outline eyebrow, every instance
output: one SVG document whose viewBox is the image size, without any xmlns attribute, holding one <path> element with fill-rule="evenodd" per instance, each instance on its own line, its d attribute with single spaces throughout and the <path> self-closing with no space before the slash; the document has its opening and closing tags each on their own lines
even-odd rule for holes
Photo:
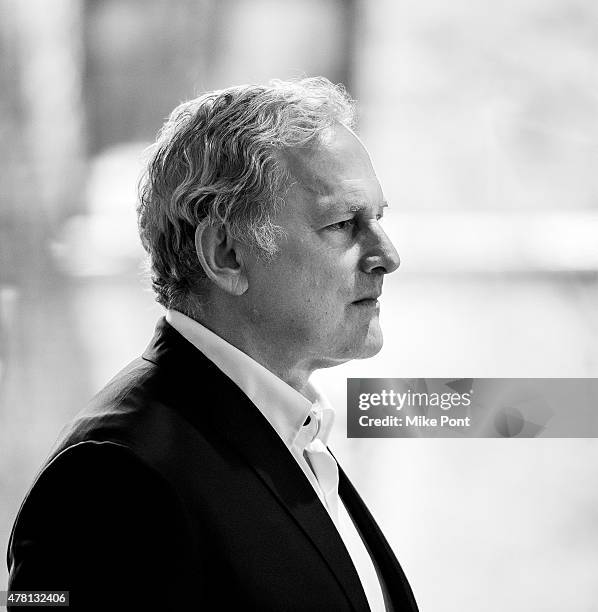
<svg viewBox="0 0 598 612">
<path fill-rule="evenodd" d="M 369 207 L 365 204 L 352 204 L 354 205 L 350 205 L 348 210 L 351 212 L 359 212 L 365 208 Z M 385 200 L 381 202 L 381 204 L 377 207 L 380 208 L 385 208 L 389 206 L 387 201 Z"/>
<path fill-rule="evenodd" d="M 364 202 L 360 203 L 339 202 L 331 205 L 329 209 L 325 212 L 331 212 L 338 213 L 347 212 L 356 213 L 366 209 L 370 208 L 370 206 Z M 377 208 L 385 208 L 389 206 L 388 202 L 384 199 Z"/>
</svg>

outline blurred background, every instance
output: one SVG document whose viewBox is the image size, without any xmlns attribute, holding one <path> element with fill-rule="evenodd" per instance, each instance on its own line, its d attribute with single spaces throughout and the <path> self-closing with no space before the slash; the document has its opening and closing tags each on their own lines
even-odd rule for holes
<svg viewBox="0 0 598 612">
<path fill-rule="evenodd" d="M 360 133 L 372 156 L 391 208 L 384 222 L 402 258 L 402 268 L 386 281 L 381 317 L 387 344 L 376 358 L 315 374 L 339 410 L 332 448 L 381 524 L 408 575 L 422 612 L 598 611 L 598 441 L 591 439 L 554 440 L 346 439 L 345 412 L 346 377 L 597 377 L 598 365 L 598 4 L 589 0 L 452 0 L 52 0 L 0 1 L 0 545 L 4 549 L 20 503 L 61 428 L 114 373 L 143 350 L 161 313 L 140 270 L 143 254 L 136 235 L 135 200 L 142 153 L 173 106 L 208 89 L 275 78 L 322 75 L 344 84 L 359 102 Z M 0 589 L 5 588 L 8 572 L 1 564 Z"/>
</svg>

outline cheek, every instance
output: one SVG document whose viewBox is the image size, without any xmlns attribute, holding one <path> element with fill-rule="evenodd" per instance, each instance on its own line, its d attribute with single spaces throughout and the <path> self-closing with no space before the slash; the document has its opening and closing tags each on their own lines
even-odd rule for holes
<svg viewBox="0 0 598 612">
<path fill-rule="evenodd" d="M 352 267 L 345 261 L 346 255 L 330 249 L 321 249 L 309 257 L 297 262 L 294 267 L 294 272 L 302 286 L 312 288 L 314 292 L 323 295 L 336 295 L 350 291 L 354 272 Z"/>
<path fill-rule="evenodd" d="M 266 278 L 262 279 L 261 292 L 266 300 L 274 302 L 278 301 L 279 305 L 295 312 L 299 318 L 312 318 L 316 316 L 331 318 L 339 318 L 344 316 L 343 308 L 347 301 L 351 300 L 354 277 L 354 270 L 346 260 L 347 253 L 342 254 L 333 249 L 315 248 L 309 250 L 303 247 L 285 251 L 282 257 L 272 262 Z M 307 311 L 301 315 L 302 308 Z"/>
</svg>

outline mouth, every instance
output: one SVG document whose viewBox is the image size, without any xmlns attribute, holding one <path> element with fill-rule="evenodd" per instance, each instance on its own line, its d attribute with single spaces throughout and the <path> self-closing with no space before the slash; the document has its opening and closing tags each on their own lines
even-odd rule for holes
<svg viewBox="0 0 598 612">
<path fill-rule="evenodd" d="M 359 307 L 366 308 L 374 308 L 380 305 L 376 296 L 371 298 L 364 298 L 353 302 L 352 304 Z"/>
</svg>

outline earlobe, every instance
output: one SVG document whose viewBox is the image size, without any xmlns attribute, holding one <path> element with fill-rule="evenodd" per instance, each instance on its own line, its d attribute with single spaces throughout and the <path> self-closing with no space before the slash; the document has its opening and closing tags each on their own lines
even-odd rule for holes
<svg viewBox="0 0 598 612">
<path fill-rule="evenodd" d="M 230 236 L 225 225 L 215 226 L 209 223 L 208 219 L 204 219 L 197 227 L 195 233 L 195 248 L 198 259 L 207 277 L 222 290 L 233 295 L 241 295 L 247 291 L 248 283 L 244 265 L 240 255 L 235 248 L 235 242 Z"/>
</svg>

